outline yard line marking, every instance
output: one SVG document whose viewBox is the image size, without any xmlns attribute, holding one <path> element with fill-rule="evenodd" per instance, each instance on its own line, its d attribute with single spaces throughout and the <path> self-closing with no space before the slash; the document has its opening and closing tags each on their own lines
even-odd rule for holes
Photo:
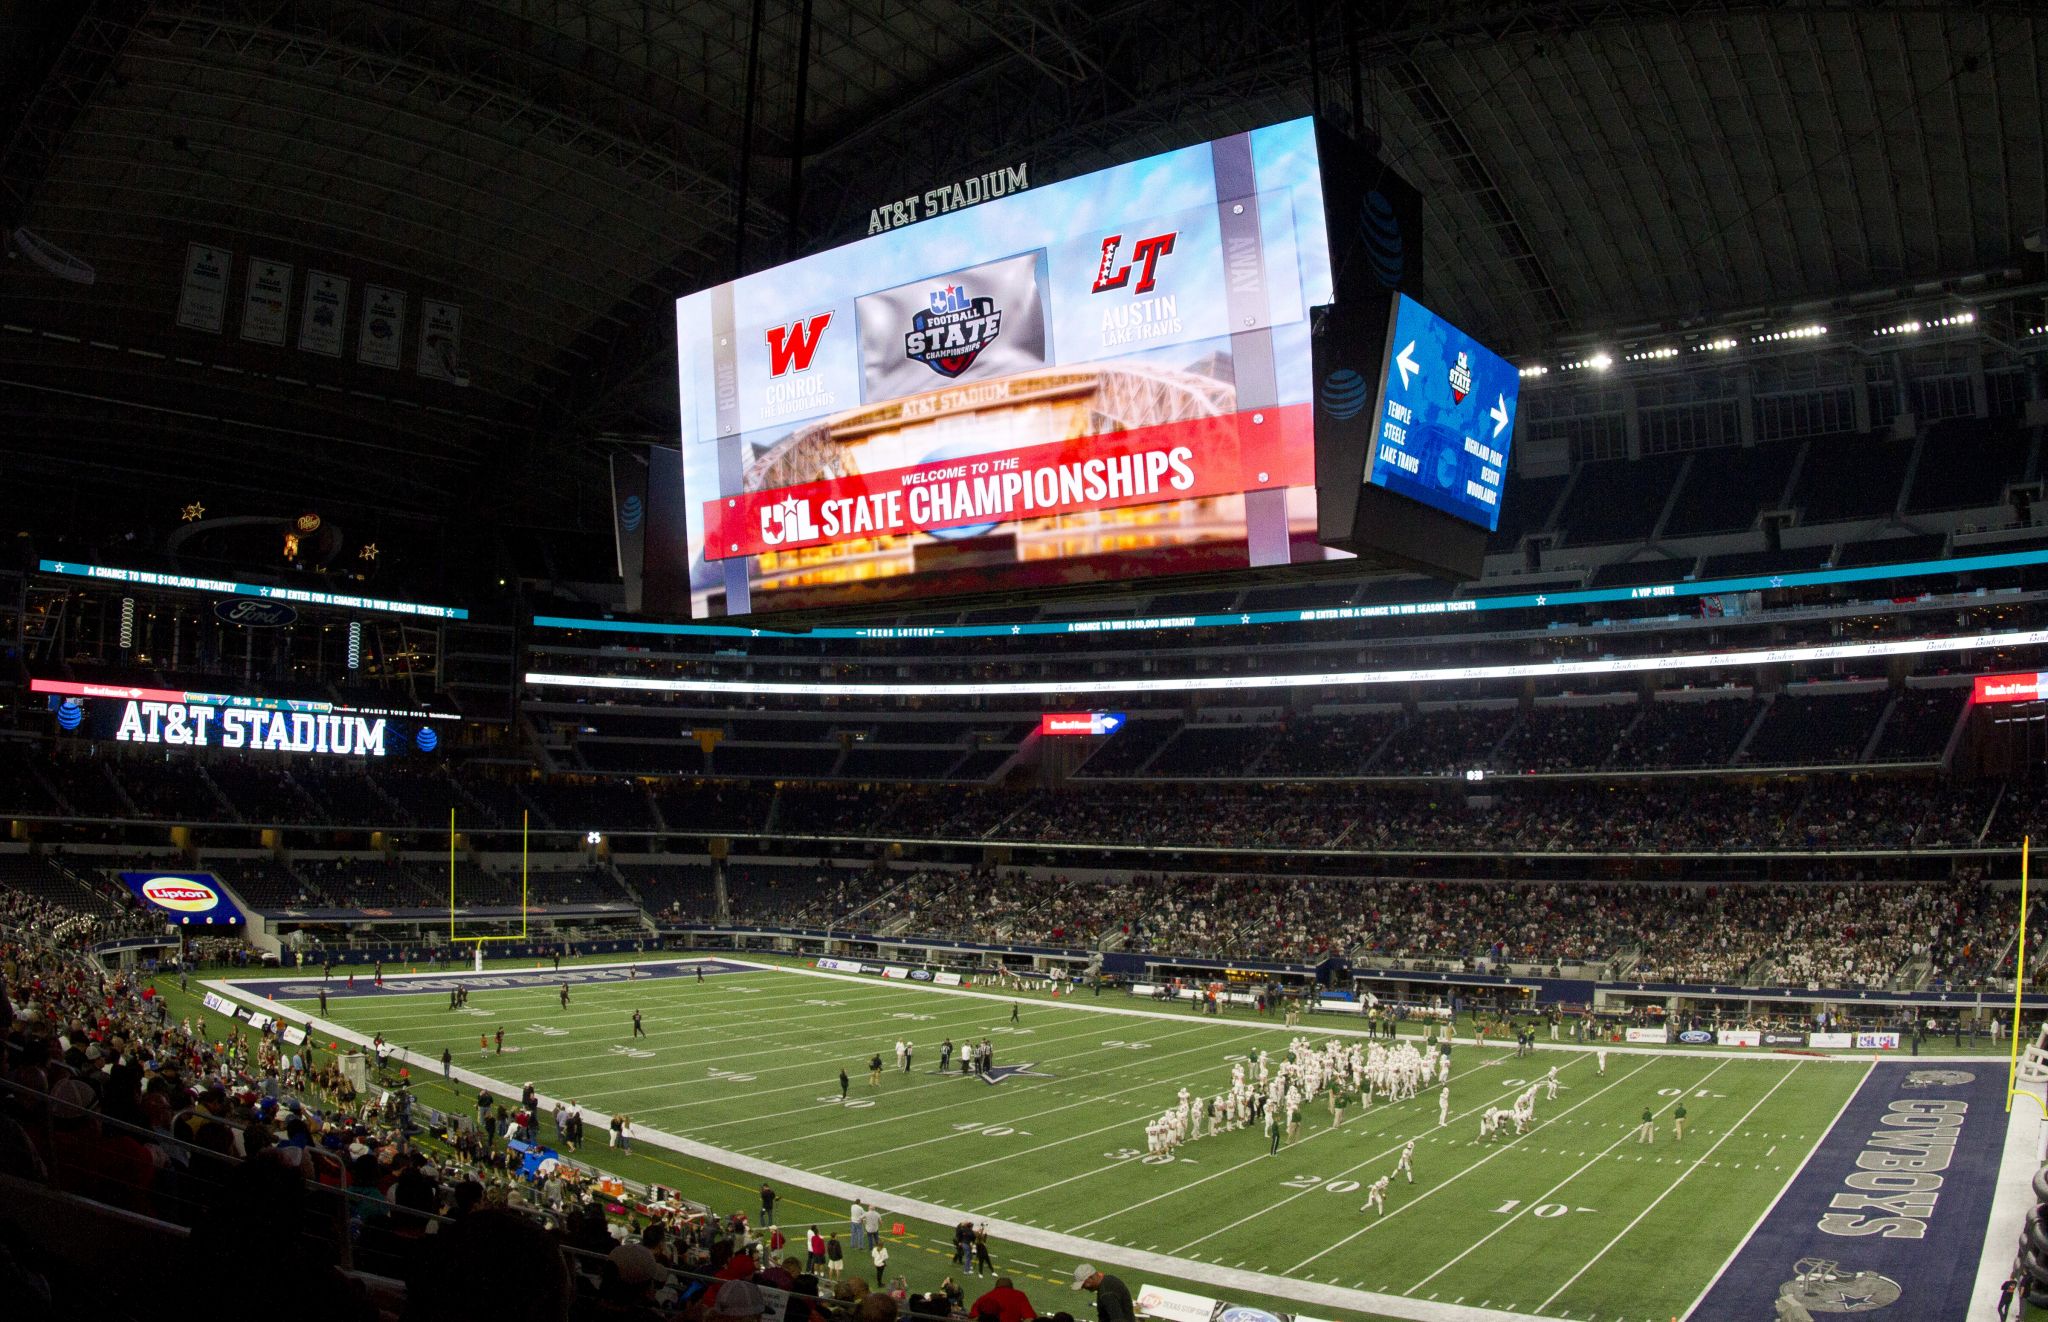
<svg viewBox="0 0 2048 1322">
<path fill-rule="evenodd" d="M 1667 1197 L 1710 1157 L 1735 1131 L 1729 1130 L 1688 1167 L 1612 1239 L 1536 1308 L 1539 1312 L 1546 1309 L 1631 1232 Z M 1796 1062 L 1752 1106 L 1742 1119 L 1746 1122 L 1780 1088 L 1795 1075 L 1804 1062 Z"/>
<path fill-rule="evenodd" d="M 929 1107 L 914 1111 L 886 1114 L 869 1121 L 806 1132 L 806 1138 L 820 1138 L 951 1109 L 958 1101 L 941 1106 Z M 695 1126 L 695 1133 L 743 1124 L 750 1125 L 769 1118 L 814 1113 L 818 1104 L 814 1104 L 782 1111 L 751 1114 L 738 1119 Z M 1097 1070 L 1084 1072 L 1037 1084 L 1020 1085 L 1010 1096 L 1018 1096 L 1047 1088 L 1053 1084 L 1100 1076 L 1110 1070 Z M 959 1075 L 947 1075 L 895 1091 L 889 1095 L 900 1097 L 912 1092 L 958 1080 Z M 651 1115 L 702 1105 L 718 1103 L 722 1099 L 716 1097 L 649 1110 L 643 1114 Z M 1164 1060 L 1213 1048 L 1216 1044 L 1204 1043 L 1194 1047 L 1158 1055 L 1152 1059 Z M 1098 1048 L 1093 1051 L 1084 1051 L 1048 1057 L 1048 1061 L 1078 1060 L 1110 1049 Z M 793 1086 L 732 1095 L 739 1100 L 792 1090 Z M 1205 1025 L 1191 1025 L 1187 1032 Z M 1162 1086 L 1155 1081 L 1146 1086 Z"/>
<path fill-rule="evenodd" d="M 1497 1149 L 1411 1199 L 1405 1201 L 1393 1211 L 1365 1224 L 1358 1230 L 1312 1255 L 1288 1270 L 1288 1274 L 1294 1274 L 1319 1258 L 1354 1241 L 1385 1221 L 1424 1201 L 1439 1191 L 1518 1145 L 1518 1140 L 1511 1139 L 1508 1146 Z M 1655 1062 L 1647 1060 L 1633 1070 L 1576 1102 L 1559 1116 L 1589 1103 L 1630 1079 Z M 1538 1121 L 1538 1127 L 1553 1122 Z"/>
<path fill-rule="evenodd" d="M 1695 1299 L 1680 1316 L 1684 1319 L 1689 1319 L 1770 1216 L 1784 1196 L 1797 1181 L 1821 1144 L 1821 1140 L 1834 1129 L 1875 1068 L 1875 1061 L 1867 1065 L 1864 1074 L 1848 1092 L 1837 1112 L 1796 1167 L 1790 1178 L 1784 1182 L 1769 1204 Z"/>
<path fill-rule="evenodd" d="M 1496 1236 L 1523 1218 L 1525 1208 L 1512 1213 L 1501 1224 L 1424 1278 L 1414 1288 L 1418 1289 L 1454 1266 Z M 1541 1205 L 1573 1179 L 1582 1174 L 1601 1158 L 1595 1157 L 1530 1202 L 1527 1206 Z M 1654 1114 L 1660 1114 L 1670 1106 L 1682 1101 L 1685 1094 L 1694 1091 L 1731 1062 L 1724 1060 L 1677 1096 L 1656 1108 Z M 1625 1133 L 1623 1138 L 1615 1140 L 1600 1156 L 1605 1155 L 1632 1138 L 1632 1133 Z"/>
</svg>

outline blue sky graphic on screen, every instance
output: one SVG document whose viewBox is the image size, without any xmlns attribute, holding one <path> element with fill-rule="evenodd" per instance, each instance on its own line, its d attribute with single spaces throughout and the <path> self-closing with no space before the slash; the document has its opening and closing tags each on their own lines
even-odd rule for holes
<svg viewBox="0 0 2048 1322">
<path fill-rule="evenodd" d="M 1407 295 L 1396 296 L 1368 482 L 1493 531 L 1497 528 L 1518 399 L 1519 374 L 1516 368 Z"/>
</svg>

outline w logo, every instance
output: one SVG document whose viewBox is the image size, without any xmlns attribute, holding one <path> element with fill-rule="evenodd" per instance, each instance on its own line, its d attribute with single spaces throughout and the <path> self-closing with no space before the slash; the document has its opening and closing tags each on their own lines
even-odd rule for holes
<svg viewBox="0 0 2048 1322">
<path fill-rule="evenodd" d="M 823 332 L 832 319 L 832 312 L 828 311 L 788 325 L 768 327 L 764 336 L 770 355 L 770 376 L 777 379 L 791 371 L 802 372 L 808 370 Z"/>
</svg>

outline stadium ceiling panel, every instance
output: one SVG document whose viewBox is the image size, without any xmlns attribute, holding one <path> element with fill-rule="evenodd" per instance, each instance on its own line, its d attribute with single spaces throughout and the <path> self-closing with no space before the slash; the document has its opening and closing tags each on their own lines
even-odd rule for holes
<svg viewBox="0 0 2048 1322">
<path fill-rule="evenodd" d="M 573 471 L 592 482 L 607 436 L 669 435 L 674 425 L 672 296 L 732 273 L 859 234 L 871 205 L 1019 159 L 1045 180 L 1315 109 L 1374 138 L 1427 195 L 1431 296 L 1485 341 L 1532 352 L 1571 330 L 1658 322 L 1956 275 L 2007 262 L 2048 215 L 2041 74 L 2048 38 L 2039 9 L 2024 3 L 1380 3 L 1073 3 L 1063 0 L 99 0 L 81 7 L 0 0 L 0 218 L 91 267 L 90 287 L 57 278 L 16 252 L 0 271 L 0 449 L 45 463 L 65 438 L 97 438 L 96 463 L 147 470 L 196 451 L 238 462 L 253 486 L 381 478 L 393 453 L 414 456 L 424 492 Z M 235 331 L 243 261 L 254 255 L 403 290 L 412 335 L 422 298 L 461 304 L 464 389 L 397 371 L 241 342 Z M 207 335 L 174 324 L 188 243 L 236 253 L 226 329 Z"/>
</svg>

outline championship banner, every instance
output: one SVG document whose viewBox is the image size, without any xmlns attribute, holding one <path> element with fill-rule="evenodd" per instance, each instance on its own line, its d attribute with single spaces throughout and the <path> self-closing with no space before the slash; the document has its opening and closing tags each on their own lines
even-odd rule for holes
<svg viewBox="0 0 2048 1322">
<path fill-rule="evenodd" d="M 247 272 L 240 336 L 244 340 L 282 347 L 285 343 L 293 268 L 290 264 L 252 256 Z"/>
<path fill-rule="evenodd" d="M 402 291 L 376 285 L 366 285 L 362 322 L 358 342 L 358 360 L 367 365 L 393 369 L 399 368 L 404 327 L 406 294 Z"/>
<path fill-rule="evenodd" d="M 228 248 L 189 242 L 176 324 L 184 328 L 217 333 L 223 329 L 229 272 L 233 255 Z"/>
<path fill-rule="evenodd" d="M 1762 1035 L 1759 1030 L 1737 1029 L 1717 1029 L 1716 1037 L 1719 1045 L 1750 1048 L 1762 1045 Z"/>
<path fill-rule="evenodd" d="M 423 299 L 421 306 L 420 340 L 416 371 L 419 376 L 454 383 L 462 379 L 459 371 L 461 331 L 461 307 L 446 301 Z"/>
<path fill-rule="evenodd" d="M 943 529 L 980 528 L 1066 514 L 1306 484 L 1313 480 L 1309 406 L 1302 404 L 1137 429 L 920 466 L 896 468 L 703 502 L 707 559 L 723 559 Z"/>
<path fill-rule="evenodd" d="M 300 350 L 334 358 L 342 356 L 344 331 L 348 303 L 349 281 L 338 275 L 309 269 L 298 343 Z"/>
</svg>

